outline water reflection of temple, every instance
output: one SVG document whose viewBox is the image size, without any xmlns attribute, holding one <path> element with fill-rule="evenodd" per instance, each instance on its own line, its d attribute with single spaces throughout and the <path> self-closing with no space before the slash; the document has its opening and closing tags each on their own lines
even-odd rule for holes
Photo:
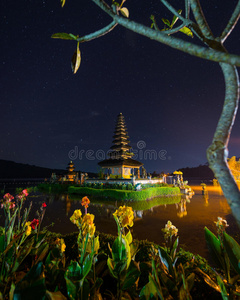
<svg viewBox="0 0 240 300">
<path fill-rule="evenodd" d="M 177 204 L 176 205 L 178 212 L 177 211 L 177 216 L 180 218 L 187 216 L 187 203 L 190 203 L 190 199 L 192 198 L 192 194 L 188 195 L 183 195 L 180 202 Z"/>
<path fill-rule="evenodd" d="M 187 195 L 182 195 L 184 196 L 172 197 L 175 199 L 171 199 L 171 204 L 169 198 L 162 197 L 148 201 L 143 201 L 142 203 L 136 202 L 137 203 L 132 202 L 128 205 L 133 207 L 134 215 L 135 222 L 143 218 L 145 214 L 153 214 L 161 207 L 164 209 L 169 205 L 175 203 L 177 212 L 176 211 L 177 216 L 181 218 L 187 215 L 187 203 L 190 203 L 191 196 Z M 127 204 L 122 202 L 114 201 L 107 203 L 98 199 L 96 203 L 93 199 L 90 205 L 89 212 L 94 213 L 99 217 L 97 218 L 109 219 L 113 219 L 113 214 L 119 206 Z M 61 198 L 62 201 L 65 201 L 66 215 L 68 215 L 71 208 L 71 204 L 81 203 L 82 198 L 78 196 L 68 195 L 63 195 Z M 91 212 L 91 207 L 95 208 Z M 165 201 L 169 201 L 167 205 Z"/>
</svg>

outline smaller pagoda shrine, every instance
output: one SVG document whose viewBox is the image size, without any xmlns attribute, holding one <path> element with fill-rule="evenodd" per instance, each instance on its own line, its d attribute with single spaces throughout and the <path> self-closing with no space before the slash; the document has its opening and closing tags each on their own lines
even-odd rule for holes
<svg viewBox="0 0 240 300">
<path fill-rule="evenodd" d="M 135 154 L 130 151 L 132 147 L 128 144 L 130 144 L 129 137 L 128 135 L 124 117 L 122 113 L 120 113 L 117 118 L 113 139 L 114 137 L 113 144 L 110 149 L 109 156 L 110 158 L 102 161 L 97 164 L 104 169 L 108 169 L 108 175 L 110 172 L 110 179 L 130 179 L 134 175 L 134 171 L 137 170 L 136 175 L 138 179 L 140 175 L 139 168 L 144 164 L 131 158 Z"/>
<path fill-rule="evenodd" d="M 70 161 L 67 168 L 68 171 L 67 176 L 67 181 L 68 181 L 72 182 L 76 180 L 77 172 L 74 171 L 75 168 L 73 163 L 74 162 Z"/>
</svg>

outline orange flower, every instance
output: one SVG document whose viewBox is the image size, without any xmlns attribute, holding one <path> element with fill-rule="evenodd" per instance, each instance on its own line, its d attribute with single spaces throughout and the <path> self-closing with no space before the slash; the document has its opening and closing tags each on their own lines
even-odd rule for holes
<svg viewBox="0 0 240 300">
<path fill-rule="evenodd" d="M 88 208 L 88 203 L 89 205 L 90 201 L 87 196 L 83 197 L 82 200 L 81 205 L 85 207 L 86 208 Z"/>
</svg>

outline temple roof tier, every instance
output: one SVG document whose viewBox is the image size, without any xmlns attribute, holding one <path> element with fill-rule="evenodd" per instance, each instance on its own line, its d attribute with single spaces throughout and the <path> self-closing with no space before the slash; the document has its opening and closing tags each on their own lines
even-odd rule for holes
<svg viewBox="0 0 240 300">
<path fill-rule="evenodd" d="M 133 168 L 140 167 L 144 164 L 140 162 L 130 158 L 125 158 L 127 159 L 107 159 L 103 161 L 98 163 L 98 165 L 104 168 L 118 167 L 122 166 L 127 167 Z"/>
<path fill-rule="evenodd" d="M 132 148 L 130 145 L 125 144 L 121 143 L 122 144 L 116 144 L 110 147 L 110 149 L 118 151 L 121 150 L 128 150 Z"/>
<path fill-rule="evenodd" d="M 119 133 L 120 134 L 116 134 L 112 137 L 115 139 L 122 139 L 120 138 L 124 139 L 128 139 L 129 137 L 129 136 L 125 134 Z"/>
<path fill-rule="evenodd" d="M 108 154 L 110 158 L 98 163 L 100 167 L 107 168 L 117 167 L 122 168 L 122 167 L 129 168 L 138 168 L 140 167 L 144 164 L 131 158 L 135 154 L 131 152 L 131 148 L 129 138 L 126 127 L 124 118 L 122 114 L 118 114 L 117 121 L 115 127 L 113 144 L 110 149 L 110 151 Z M 131 176 L 128 174 L 122 174 L 122 176 Z"/>
</svg>

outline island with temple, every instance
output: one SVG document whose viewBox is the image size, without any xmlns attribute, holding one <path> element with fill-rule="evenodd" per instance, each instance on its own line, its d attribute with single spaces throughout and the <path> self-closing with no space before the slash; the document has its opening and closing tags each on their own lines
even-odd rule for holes
<svg viewBox="0 0 240 300">
<path fill-rule="evenodd" d="M 157 178 L 152 178 L 150 174 L 148 175 L 144 167 L 142 162 L 133 159 L 134 154 L 132 150 L 124 117 L 121 112 L 117 117 L 113 138 L 112 146 L 108 152 L 108 158 L 98 163 L 101 168 L 100 176 L 97 178 L 88 178 L 68 188 L 68 192 L 71 194 L 78 194 L 95 196 L 119 200 L 132 200 L 134 201 L 150 199 L 159 196 L 181 195 L 180 188 L 177 186 L 168 185 L 165 181 L 166 177 L 164 176 Z"/>
</svg>

